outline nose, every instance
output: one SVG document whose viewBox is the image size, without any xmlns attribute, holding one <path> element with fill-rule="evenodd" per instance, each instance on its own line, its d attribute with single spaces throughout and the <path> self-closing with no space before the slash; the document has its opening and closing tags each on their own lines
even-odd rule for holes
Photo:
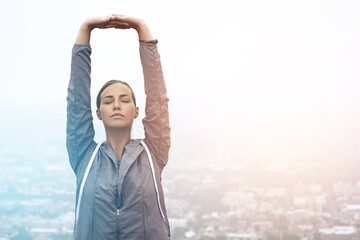
<svg viewBox="0 0 360 240">
<path fill-rule="evenodd" d="M 116 109 L 120 109 L 120 101 L 119 100 L 115 100 L 114 103 L 114 111 Z"/>
</svg>

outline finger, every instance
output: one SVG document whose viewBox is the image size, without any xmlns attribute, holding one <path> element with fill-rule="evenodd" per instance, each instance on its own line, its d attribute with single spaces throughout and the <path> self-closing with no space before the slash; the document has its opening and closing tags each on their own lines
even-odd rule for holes
<svg viewBox="0 0 360 240">
<path fill-rule="evenodd" d="M 125 15 L 123 14 L 113 14 L 110 16 L 115 17 L 125 17 Z"/>
<path fill-rule="evenodd" d="M 126 19 L 125 15 L 113 14 L 110 19 L 112 21 L 119 21 L 123 22 L 127 20 Z"/>
<path fill-rule="evenodd" d="M 117 29 L 130 29 L 130 27 L 128 26 L 126 27 L 114 27 Z"/>
<path fill-rule="evenodd" d="M 109 22 L 111 17 L 112 16 L 105 16 L 103 17 L 99 17 L 98 22 L 99 24 Z"/>
<path fill-rule="evenodd" d="M 106 28 L 113 28 L 122 29 L 126 29 L 130 28 L 129 24 L 124 23 L 120 23 L 116 22 L 114 23 L 109 23 L 101 26 L 101 28 L 105 29 Z"/>
<path fill-rule="evenodd" d="M 131 27 L 128 25 L 122 25 L 118 26 L 115 26 L 116 29 L 128 29 Z"/>
<path fill-rule="evenodd" d="M 130 27 L 129 24 L 124 22 L 110 21 L 109 24 L 112 25 L 116 26 L 117 27 L 126 27 L 124 28 L 129 27 Z"/>
<path fill-rule="evenodd" d="M 110 21 L 111 16 L 103 16 L 105 17 L 101 17 L 103 21 Z"/>
<path fill-rule="evenodd" d="M 115 26 L 113 25 L 107 25 L 99 27 L 101 29 L 115 28 Z"/>
<path fill-rule="evenodd" d="M 110 23 L 110 16 L 106 16 L 108 17 L 97 17 L 89 18 L 87 21 L 89 25 L 90 25 L 94 28 L 99 28 L 103 26 L 103 25 L 108 23 L 109 21 Z"/>
<path fill-rule="evenodd" d="M 118 26 L 117 24 L 108 23 L 103 25 L 102 24 L 102 28 L 114 28 Z"/>
</svg>

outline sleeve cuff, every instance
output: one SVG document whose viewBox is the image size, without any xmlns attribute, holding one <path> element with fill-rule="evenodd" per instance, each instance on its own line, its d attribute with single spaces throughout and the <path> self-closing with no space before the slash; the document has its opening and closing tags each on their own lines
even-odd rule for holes
<svg viewBox="0 0 360 240">
<path fill-rule="evenodd" d="M 140 44 L 141 43 L 150 44 L 157 44 L 158 42 L 158 40 L 156 39 L 149 40 L 145 40 L 139 39 Z"/>
<path fill-rule="evenodd" d="M 91 48 L 91 45 L 89 44 L 78 44 L 76 43 L 75 42 L 74 47 L 76 46 L 77 47 L 87 47 Z"/>
</svg>

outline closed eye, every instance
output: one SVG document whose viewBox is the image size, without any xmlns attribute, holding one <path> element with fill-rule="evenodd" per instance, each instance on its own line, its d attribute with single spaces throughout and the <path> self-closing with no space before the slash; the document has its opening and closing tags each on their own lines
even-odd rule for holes
<svg viewBox="0 0 360 240">
<path fill-rule="evenodd" d="M 108 96 L 104 97 L 103 103 L 105 104 L 109 104 L 113 102 L 113 97 L 111 96 Z"/>
<path fill-rule="evenodd" d="M 120 95 L 120 100 L 125 103 L 131 102 L 130 101 L 129 95 L 125 94 L 121 94 L 123 95 Z"/>
</svg>

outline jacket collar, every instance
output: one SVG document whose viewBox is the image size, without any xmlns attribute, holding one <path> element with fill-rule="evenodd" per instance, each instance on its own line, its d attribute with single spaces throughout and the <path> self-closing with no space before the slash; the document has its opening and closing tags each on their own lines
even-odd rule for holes
<svg viewBox="0 0 360 240">
<path fill-rule="evenodd" d="M 130 140 L 128 144 L 126 145 L 124 150 L 121 164 L 119 174 L 119 183 L 118 188 L 120 193 L 123 182 L 124 178 L 131 166 L 138 157 L 143 150 L 144 152 L 144 148 L 141 144 L 141 139 L 138 139 L 134 140 Z M 115 153 L 109 144 L 105 141 L 103 144 L 103 149 L 105 153 L 113 162 L 116 167 L 117 165 L 117 158 Z M 121 197 L 120 200 L 121 202 Z"/>
<path fill-rule="evenodd" d="M 141 140 L 139 139 L 133 140 L 135 139 L 131 139 L 127 145 L 125 145 L 122 161 L 127 161 L 127 158 L 135 153 L 137 148 L 140 144 Z M 112 161 L 114 164 L 114 166 L 117 166 L 117 157 L 114 151 L 108 142 L 104 141 L 102 145 L 103 145 L 103 149 L 102 149 L 105 153 Z M 125 162 L 122 162 L 122 166 L 123 164 Z M 137 157 L 136 155 L 135 159 Z"/>
</svg>

